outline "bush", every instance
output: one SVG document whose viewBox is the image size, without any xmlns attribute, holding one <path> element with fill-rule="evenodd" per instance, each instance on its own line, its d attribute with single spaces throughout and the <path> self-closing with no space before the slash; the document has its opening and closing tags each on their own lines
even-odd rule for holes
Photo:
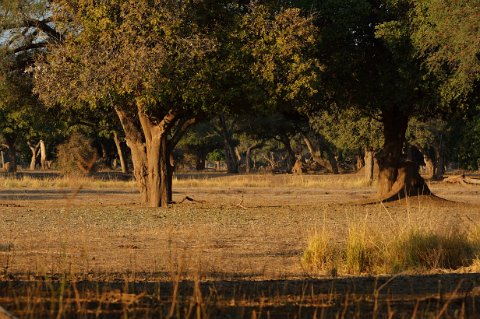
<svg viewBox="0 0 480 319">
<path fill-rule="evenodd" d="M 92 145 L 92 140 L 80 133 L 77 132 L 72 134 L 67 142 L 59 146 L 57 150 L 58 169 L 65 175 L 86 175 L 90 173 L 95 172 L 96 168 L 97 154 L 96 150 Z"/>
</svg>

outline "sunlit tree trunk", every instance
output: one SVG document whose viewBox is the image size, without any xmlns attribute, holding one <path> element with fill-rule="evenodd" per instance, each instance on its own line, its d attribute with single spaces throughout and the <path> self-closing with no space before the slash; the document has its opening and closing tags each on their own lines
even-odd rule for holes
<svg viewBox="0 0 480 319">
<path fill-rule="evenodd" d="M 404 160 L 402 152 L 405 140 L 405 135 L 408 123 L 408 117 L 395 107 L 383 114 L 384 136 L 384 145 L 378 161 L 379 166 L 378 187 L 378 194 L 382 200 L 392 200 L 407 196 L 426 194 L 431 194 L 430 190 L 421 176 L 418 171 L 418 164 L 413 162 Z"/>
<path fill-rule="evenodd" d="M 374 151 L 371 150 L 367 148 L 365 150 L 364 162 L 365 160 L 365 179 L 369 181 L 373 181 L 374 177 Z"/>
<path fill-rule="evenodd" d="M 45 142 L 42 140 L 40 140 L 40 166 L 42 170 L 48 169 L 47 168 L 47 158 Z"/>
<path fill-rule="evenodd" d="M 40 143 L 33 145 L 29 142 L 28 141 L 28 146 L 32 153 L 31 155 L 31 159 L 29 167 L 30 170 L 35 170 L 36 164 L 36 159 L 38 155 L 40 146 Z"/>
</svg>

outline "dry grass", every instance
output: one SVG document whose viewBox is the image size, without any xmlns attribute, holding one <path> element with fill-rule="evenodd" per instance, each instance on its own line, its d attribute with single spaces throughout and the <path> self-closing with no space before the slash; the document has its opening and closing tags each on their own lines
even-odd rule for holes
<svg viewBox="0 0 480 319">
<path fill-rule="evenodd" d="M 284 174 L 274 175 L 261 175 L 257 174 L 249 175 L 238 175 L 220 176 L 206 175 L 200 175 L 180 177 L 174 179 L 174 186 L 183 187 L 236 187 L 240 188 L 245 187 L 266 187 L 271 188 L 288 187 L 338 189 L 353 189 L 370 186 L 370 182 L 366 180 L 362 177 L 354 174 L 336 175 L 288 175 Z"/>
<path fill-rule="evenodd" d="M 331 273 L 332 264 L 340 271 L 345 274 L 390 274 L 413 271 L 423 273 L 444 269 L 453 270 L 468 267 L 475 268 L 479 264 L 480 248 L 480 227 L 475 227 L 469 232 L 454 227 L 448 230 L 442 229 L 434 229 L 425 225 L 415 225 L 408 223 L 404 226 L 388 230 L 378 225 L 368 225 L 363 221 L 356 221 L 349 225 L 346 235 L 346 239 L 341 245 L 335 242 L 323 232 L 310 237 L 302 257 L 302 261 L 306 267 L 326 273 Z"/>
<path fill-rule="evenodd" d="M 369 187 L 370 183 L 360 176 L 352 174 L 340 175 L 287 175 L 283 174 L 275 175 L 231 175 L 225 176 L 213 174 L 181 174 L 178 176 L 174 176 L 173 187 L 189 187 L 193 188 L 206 187 L 210 188 L 219 187 L 242 188 L 260 187 L 267 188 L 280 188 L 287 187 L 310 188 L 343 189 L 355 189 L 365 187 Z M 78 176 L 74 177 L 70 176 L 39 178 L 31 177 L 27 175 L 20 178 L 8 177 L 0 178 L 0 189 L 19 188 L 31 188 L 35 189 L 50 188 L 72 188 L 80 186 L 87 188 L 135 188 L 135 182 L 118 180 L 113 179 L 103 180 L 97 178 L 84 176 Z"/>
<path fill-rule="evenodd" d="M 441 265 L 445 246 L 451 250 L 464 251 L 465 238 L 476 254 L 480 245 L 480 207 L 450 203 L 425 202 L 413 199 L 391 204 L 363 206 L 345 203 L 372 193 L 372 188 L 357 189 L 358 176 L 352 175 L 326 176 L 256 175 L 252 176 L 216 176 L 178 177 L 174 184 L 177 189 L 174 200 L 181 199 L 187 194 L 200 201 L 178 205 L 168 210 L 139 207 L 136 193 L 128 191 L 110 191 L 109 188 L 135 188 L 134 182 L 100 181 L 87 179 L 23 180 L 9 180 L 11 184 L 0 189 L 15 188 L 0 194 L 0 232 L 2 236 L 0 247 L 0 270 L 4 280 L 16 279 L 11 284 L 18 288 L 17 280 L 26 279 L 31 285 L 23 291 L 7 288 L 2 292 L 12 292 L 3 305 L 20 318 L 86 316 L 95 312 L 98 316 L 161 317 L 180 317 L 217 318 L 224 317 L 247 318 L 365 318 L 387 317 L 392 314 L 403 314 L 406 318 L 433 317 L 446 312 L 442 308 L 454 299 L 449 315 L 456 318 L 470 318 L 461 314 L 463 303 L 473 302 L 471 287 L 463 289 L 456 300 L 438 290 L 438 277 L 425 284 L 423 276 L 417 280 L 424 295 L 411 297 L 411 276 L 378 294 L 377 286 L 364 284 L 362 277 L 327 279 L 321 291 L 319 282 L 307 284 L 310 277 L 343 275 L 347 273 L 365 273 L 376 274 L 402 271 L 399 261 L 415 258 L 397 257 L 402 247 L 422 242 L 432 253 L 427 255 L 427 266 L 412 267 L 417 273 L 428 272 L 431 265 Z M 476 189 L 450 186 L 445 190 L 469 197 L 478 202 Z M 63 187 L 75 188 L 83 184 L 84 192 L 80 192 L 71 200 L 60 194 Z M 307 236 L 313 233 L 318 238 L 310 244 L 310 254 L 302 254 Z M 474 259 L 468 270 L 458 270 L 456 276 L 462 279 L 460 272 L 480 270 L 480 260 Z M 45 192 L 17 192 L 17 188 L 59 188 Z M 382 250 L 394 263 L 380 263 Z M 349 267 L 345 264 L 347 243 L 349 248 Z M 454 225 L 465 232 L 447 232 Z M 337 289 L 348 287 L 348 291 L 332 289 L 338 281 Z M 291 285 L 297 285 L 295 290 L 285 288 Z"/>
<path fill-rule="evenodd" d="M 75 188 L 79 187 L 96 189 L 111 188 L 132 188 L 136 187 L 134 181 L 108 180 L 100 180 L 95 178 L 84 176 L 78 176 L 74 177 L 70 176 L 48 178 L 37 178 L 28 176 L 24 176 L 20 178 L 4 177 L 0 179 L 0 189 L 30 188 L 33 189 L 51 189 Z"/>
</svg>

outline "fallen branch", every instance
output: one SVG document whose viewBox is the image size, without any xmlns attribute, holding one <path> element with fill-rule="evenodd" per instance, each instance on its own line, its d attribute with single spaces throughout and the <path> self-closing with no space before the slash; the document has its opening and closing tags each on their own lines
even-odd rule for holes
<svg viewBox="0 0 480 319">
<path fill-rule="evenodd" d="M 444 182 L 449 183 L 457 183 L 463 185 L 480 185 L 480 179 L 476 179 L 467 177 L 463 174 L 461 175 L 450 176 L 443 180 Z"/>
<path fill-rule="evenodd" d="M 188 201 L 196 203 L 204 203 L 207 201 L 203 200 L 196 200 L 191 197 L 187 196 L 185 196 L 181 201 L 177 202 L 174 201 L 169 203 L 170 204 L 180 204 L 186 201 Z"/>
</svg>

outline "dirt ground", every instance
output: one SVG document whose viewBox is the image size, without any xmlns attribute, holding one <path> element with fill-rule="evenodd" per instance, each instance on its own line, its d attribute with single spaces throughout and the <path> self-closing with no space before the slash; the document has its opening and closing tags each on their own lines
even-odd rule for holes
<svg viewBox="0 0 480 319">
<path fill-rule="evenodd" d="M 238 278 L 261 279 L 303 278 L 308 275 L 300 264 L 300 257 L 309 236 L 324 227 L 334 234 L 339 242 L 343 240 L 348 225 L 360 221 L 378 225 L 388 232 L 390 228 L 406 223 L 422 224 L 434 227 L 467 229 L 480 223 L 480 188 L 435 183 L 431 185 L 433 192 L 451 201 L 430 200 L 414 198 L 391 204 L 358 205 L 358 201 L 373 194 L 374 188 L 340 189 L 229 187 L 175 188 L 174 201 L 180 201 L 188 195 L 196 202 L 185 201 L 168 209 L 145 208 L 139 205 L 135 189 L 82 189 L 78 190 L 66 189 L 16 189 L 0 190 L 0 250 L 0 267 L 8 273 L 51 273 L 66 271 L 82 274 L 117 273 L 164 273 L 181 270 L 191 276 L 199 274 L 205 278 L 218 279 Z"/>
<path fill-rule="evenodd" d="M 171 282 L 173 274 L 182 274 L 181 280 L 199 279 L 204 282 L 298 282 L 314 278 L 325 279 L 325 274 L 311 272 L 303 268 L 300 259 L 308 238 L 317 230 L 325 228 L 335 235 L 335 241 L 344 241 L 348 225 L 363 222 L 388 232 L 405 224 L 425 225 L 446 230 L 467 230 L 480 224 L 480 187 L 470 187 L 432 183 L 430 187 L 434 193 L 448 201 L 417 198 L 386 204 L 358 205 L 376 191 L 371 187 L 338 189 L 298 187 L 294 188 L 230 187 L 174 187 L 174 200 L 178 202 L 188 196 L 196 201 L 186 200 L 168 209 L 142 207 L 138 202 L 138 193 L 133 189 L 85 189 L 80 187 L 76 189 L 0 189 L 0 269 L 4 280 L 30 280 L 67 272 L 79 280 L 108 282 L 127 278 L 139 281 Z M 438 293 L 438 279 L 424 285 L 429 288 L 422 293 Z M 469 291 L 480 282 L 479 276 L 467 278 Z M 449 285 L 451 293 L 460 277 L 456 277 Z M 461 276 L 466 270 L 459 270 L 455 276 Z"/>
</svg>

